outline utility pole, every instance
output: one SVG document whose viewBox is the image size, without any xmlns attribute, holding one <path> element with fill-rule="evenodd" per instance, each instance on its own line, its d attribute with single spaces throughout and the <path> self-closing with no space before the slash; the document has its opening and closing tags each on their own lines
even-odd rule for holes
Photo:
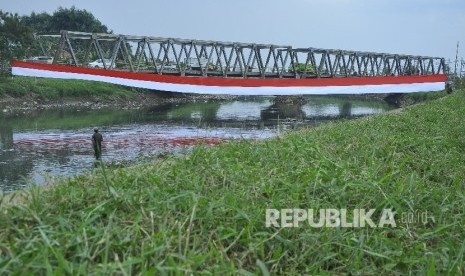
<svg viewBox="0 0 465 276">
<path fill-rule="evenodd" d="M 459 41 L 457 41 L 456 55 L 455 64 L 455 68 L 454 75 L 457 76 L 457 71 L 458 59 L 459 45 Z"/>
</svg>

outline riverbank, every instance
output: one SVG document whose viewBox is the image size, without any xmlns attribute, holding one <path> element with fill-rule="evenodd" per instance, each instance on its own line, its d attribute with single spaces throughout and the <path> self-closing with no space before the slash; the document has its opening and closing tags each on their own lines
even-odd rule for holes
<svg viewBox="0 0 465 276">
<path fill-rule="evenodd" d="M 163 91 L 153 91 L 98 82 L 88 81 L 37 78 L 14 76 L 16 77 L 0 77 L 0 112 L 6 113 L 25 112 L 29 112 L 35 110 L 61 108 L 82 108 L 89 109 L 112 108 L 133 109 L 169 103 L 182 103 L 200 101 L 220 101 L 233 98 L 233 96 L 223 95 L 197 95 L 165 92 Z"/>
<path fill-rule="evenodd" d="M 16 76 L 8 77 L 2 76 L 0 80 L 0 111 L 6 114 L 19 113 L 27 113 L 36 110 L 64 108 L 98 109 L 105 108 L 136 109 L 170 103 L 186 103 L 202 101 L 218 101 L 229 100 L 240 97 L 229 95 L 207 95 L 176 93 L 161 91 L 153 91 L 99 82 L 76 80 L 48 79 Z M 425 101 L 432 100 L 445 96 L 445 91 L 437 92 L 402 94 L 395 95 L 383 94 L 312 96 L 330 100 L 334 98 L 342 99 L 373 100 L 385 101 L 399 107 L 403 107 Z M 280 96 L 275 99 L 278 104 L 291 104 L 308 102 L 305 96 Z"/>
<path fill-rule="evenodd" d="M 421 274 L 459 274 L 464 271 L 465 234 L 465 170 L 465 152 L 463 115 L 465 111 L 465 91 L 461 90 L 449 96 L 395 112 L 356 120 L 326 124 L 317 128 L 297 131 L 278 138 L 261 141 L 233 141 L 211 148 L 198 147 L 190 154 L 132 168 L 116 169 L 101 168 L 90 174 L 63 181 L 48 189 L 36 188 L 23 192 L 25 204 L 9 205 L 0 212 L 0 274 L 41 274 L 49 272 L 72 274 L 200 273 L 225 274 L 267 273 L 276 274 Z M 377 209 L 372 218 L 377 224 L 381 209 L 394 209 L 396 226 L 352 228 L 311 227 L 304 221 L 296 228 L 265 227 L 265 213 L 269 209 Z M 348 210 L 348 221 L 354 217 Z"/>
</svg>

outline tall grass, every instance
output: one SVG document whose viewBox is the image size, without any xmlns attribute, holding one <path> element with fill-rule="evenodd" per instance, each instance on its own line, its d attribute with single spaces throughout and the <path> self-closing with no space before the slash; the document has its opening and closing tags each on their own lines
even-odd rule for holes
<svg viewBox="0 0 465 276">
<path fill-rule="evenodd" d="M 3 207 L 0 211 L 0 274 L 198 274 L 343 274 L 432 275 L 437 274 L 464 275 L 465 245 L 465 149 L 464 134 L 465 94 L 463 90 L 450 96 L 395 112 L 357 120 L 332 123 L 317 128 L 297 131 L 278 138 L 262 141 L 232 141 L 212 148 L 198 147 L 190 154 L 127 169 L 109 169 L 102 166 L 91 174 L 68 179 L 49 188 L 33 188 L 21 193 L 26 198 L 7 203 L 11 198 L 3 198 Z M 265 212 L 266 208 L 341 209 L 375 209 L 392 208 L 396 211 L 397 227 L 371 228 L 312 228 L 305 224 L 297 228 L 265 227 Z M 402 222 L 400 214 L 419 212 L 428 212 L 429 221 Z"/>
<path fill-rule="evenodd" d="M 98 97 L 104 99 L 110 96 L 118 96 L 124 98 L 129 98 L 133 97 L 133 92 L 138 90 L 137 89 L 116 85 L 99 82 L 76 80 L 67 80 L 57 79 L 37 78 L 16 76 L 14 77 L 0 77 L 0 96 L 23 97 L 27 95 L 35 95 L 43 99 L 50 100 L 58 100 L 64 98 L 87 97 Z"/>
</svg>

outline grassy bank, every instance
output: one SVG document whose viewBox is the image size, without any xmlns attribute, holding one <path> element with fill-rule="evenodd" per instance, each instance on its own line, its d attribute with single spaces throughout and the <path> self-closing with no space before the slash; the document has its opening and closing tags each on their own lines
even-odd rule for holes
<svg viewBox="0 0 465 276">
<path fill-rule="evenodd" d="M 40 99 L 55 101 L 63 98 L 96 97 L 103 99 L 116 96 L 123 98 L 129 98 L 134 97 L 134 93 L 137 89 L 99 82 L 74 80 L 50 79 L 14 76 L 16 77 L 0 77 L 0 98 L 8 96 L 15 98 L 28 97 L 33 96 Z"/>
<path fill-rule="evenodd" d="M 39 99 L 51 101 L 56 101 L 65 98 L 86 98 L 93 97 L 93 98 L 105 100 L 117 97 L 124 99 L 129 99 L 134 98 L 134 93 L 141 93 L 147 90 L 100 82 L 90 81 L 41 78 L 25 77 L 17 76 L 13 77 L 9 76 L 0 76 L 0 99 L 7 97 L 20 98 L 32 96 Z M 312 101 L 319 103 L 332 103 L 339 101 L 343 101 L 346 99 L 369 100 L 371 101 L 379 95 L 373 94 L 368 95 L 354 95 L 350 96 L 346 95 L 330 96 L 332 95 L 316 96 L 312 96 Z M 408 104 L 412 104 L 437 99 L 442 97 L 447 93 L 444 91 L 426 92 L 412 93 L 403 95 Z"/>
<path fill-rule="evenodd" d="M 247 141 L 229 142 L 213 148 L 197 148 L 189 155 L 122 170 L 98 169 L 91 175 L 74 178 L 47 189 L 30 189 L 22 194 L 27 198 L 3 208 L 0 212 L 0 274 L 100 274 L 170 273 L 241 274 L 255 273 L 272 274 L 376 274 L 405 275 L 464 274 L 465 246 L 465 146 L 464 137 L 465 91 L 461 90 L 450 96 L 396 112 L 358 120 L 333 123 L 317 128 L 290 133 L 283 137 L 259 142 Z M 265 212 L 266 208 L 339 209 L 377 209 L 373 219 L 377 223 L 380 209 L 389 208 L 395 210 L 396 227 L 388 226 L 380 228 L 311 228 L 307 222 L 296 228 L 265 227 Z M 427 220 L 403 220 L 403 214 L 427 214 Z"/>
</svg>

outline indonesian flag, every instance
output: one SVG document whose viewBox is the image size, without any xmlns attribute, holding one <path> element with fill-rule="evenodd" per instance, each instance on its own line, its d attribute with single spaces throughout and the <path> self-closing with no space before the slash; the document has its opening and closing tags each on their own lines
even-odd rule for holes
<svg viewBox="0 0 465 276">
<path fill-rule="evenodd" d="M 364 77 L 307 78 L 303 79 L 287 78 L 243 78 L 223 77 L 181 76 L 165 75 L 89 68 L 61 65 L 36 63 L 20 61 L 12 61 L 12 71 L 13 75 L 36 77 L 97 81 L 134 87 L 173 92 L 207 94 L 256 95 L 312 95 L 345 94 L 394 93 L 404 93 L 438 91 L 445 89 L 446 74 L 399 76 Z"/>
</svg>

